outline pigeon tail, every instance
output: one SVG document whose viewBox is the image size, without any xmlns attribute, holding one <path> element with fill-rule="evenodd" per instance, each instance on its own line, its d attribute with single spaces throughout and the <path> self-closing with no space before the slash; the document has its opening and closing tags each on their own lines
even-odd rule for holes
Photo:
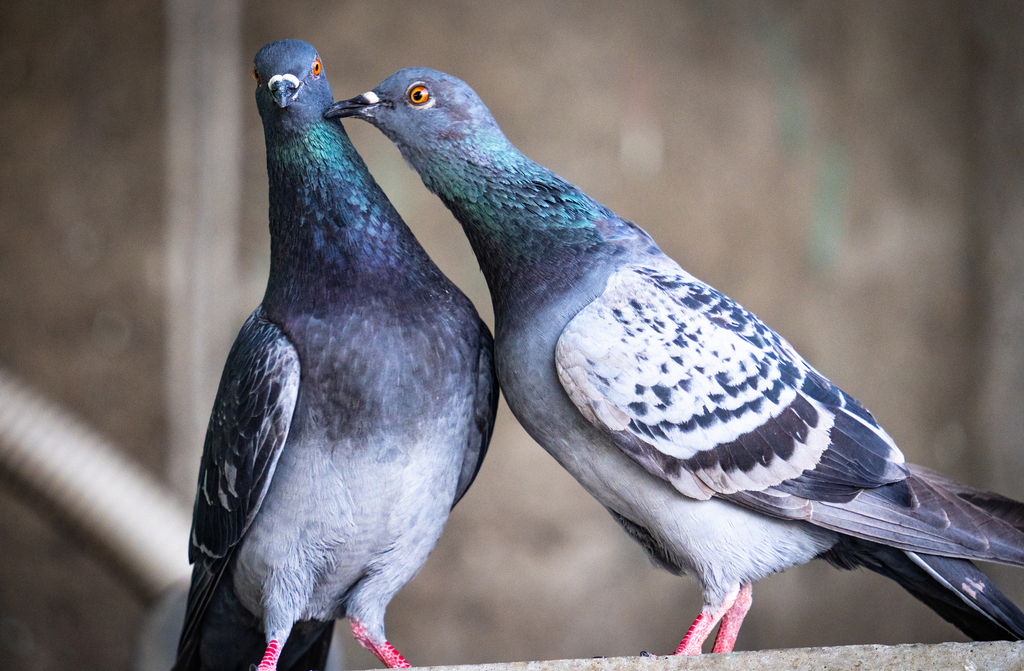
<svg viewBox="0 0 1024 671">
<path fill-rule="evenodd" d="M 821 557 L 838 568 L 849 569 L 863 567 L 895 581 L 916 598 L 975 641 L 1007 640 L 1024 640 L 1024 614 L 969 560 L 906 551 L 847 536 Z"/>
<path fill-rule="evenodd" d="M 995 493 L 977 489 L 951 479 L 933 470 L 914 464 L 908 465 L 913 474 L 927 481 L 934 486 L 941 486 L 964 500 L 983 510 L 1019 531 L 1024 532 L 1024 504 L 1004 496 Z"/>
<path fill-rule="evenodd" d="M 301 671 L 308 669 L 314 670 L 325 669 L 334 631 L 333 623 L 324 623 L 321 633 L 310 645 L 308 649 L 295 660 L 291 668 Z M 294 644 L 296 638 L 290 637 Z"/>
</svg>

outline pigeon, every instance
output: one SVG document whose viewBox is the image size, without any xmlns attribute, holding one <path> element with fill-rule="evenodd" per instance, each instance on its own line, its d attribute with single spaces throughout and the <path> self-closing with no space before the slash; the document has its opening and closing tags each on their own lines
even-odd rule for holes
<svg viewBox="0 0 1024 671">
<path fill-rule="evenodd" d="M 478 95 L 461 80 L 431 69 L 411 68 L 396 72 L 373 90 L 330 107 L 326 116 L 360 118 L 379 128 L 463 226 L 487 281 L 495 312 L 495 352 L 499 381 L 511 411 L 533 437 L 596 498 L 660 568 L 694 577 L 702 589 L 703 607 L 675 654 L 696 654 L 717 624 L 714 652 L 730 652 L 752 600 L 751 584 L 758 579 L 819 557 L 844 570 L 861 566 L 891 578 L 973 639 L 1022 639 L 1024 615 L 971 561 L 976 559 L 1024 567 L 1024 504 L 965 486 L 907 462 L 894 442 L 866 408 L 809 365 L 786 341 L 745 308 L 683 270 L 641 229 L 526 157 L 509 142 Z"/>
<path fill-rule="evenodd" d="M 199 475 L 189 553 L 194 568 L 175 670 L 245 671 L 259 661 L 258 671 L 323 669 L 335 619 L 347 617 L 357 640 L 389 667 L 410 666 L 385 638 L 383 619 L 388 602 L 421 567 L 439 537 L 449 513 L 474 480 L 491 438 L 498 397 L 491 334 L 469 301 L 433 263 L 369 173 L 340 123 L 322 116 L 334 99 L 318 52 L 304 41 L 284 40 L 265 45 L 255 56 L 256 102 L 264 125 L 268 171 L 271 260 L 268 285 L 261 303 L 245 322 L 227 358 L 209 423 Z"/>
</svg>

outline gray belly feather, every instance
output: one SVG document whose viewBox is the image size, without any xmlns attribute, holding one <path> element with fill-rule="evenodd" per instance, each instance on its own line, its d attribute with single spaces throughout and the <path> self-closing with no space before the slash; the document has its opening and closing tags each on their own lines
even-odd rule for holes
<svg viewBox="0 0 1024 671">
<path fill-rule="evenodd" d="M 292 428 L 264 503 L 238 550 L 239 569 L 233 573 L 236 593 L 243 606 L 266 619 L 267 630 L 273 630 L 275 617 L 322 620 L 346 617 L 352 608 L 381 609 L 423 563 L 439 537 L 454 499 L 467 438 L 465 421 L 453 421 L 470 415 L 469 398 L 448 398 L 429 421 L 380 429 L 375 433 L 344 432 L 338 426 L 321 426 L 318 421 L 322 414 L 311 411 L 300 398 Z"/>
</svg>

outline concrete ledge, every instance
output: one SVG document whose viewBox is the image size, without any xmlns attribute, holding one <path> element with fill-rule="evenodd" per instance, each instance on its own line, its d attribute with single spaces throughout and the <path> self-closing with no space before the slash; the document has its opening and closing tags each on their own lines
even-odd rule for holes
<svg viewBox="0 0 1024 671">
<path fill-rule="evenodd" d="M 895 646 L 873 645 L 773 650 L 704 655 L 697 657 L 664 656 L 656 658 L 637 657 L 578 660 L 563 660 L 440 667 L 433 669 L 452 671 L 738 671 L 742 670 L 837 671 L 1024 671 L 1024 642 L 978 642 L 929 645 L 920 644 Z"/>
</svg>

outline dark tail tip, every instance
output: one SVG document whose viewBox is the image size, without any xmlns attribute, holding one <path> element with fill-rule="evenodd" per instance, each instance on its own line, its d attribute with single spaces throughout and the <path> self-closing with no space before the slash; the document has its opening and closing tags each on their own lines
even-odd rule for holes
<svg viewBox="0 0 1024 671">
<path fill-rule="evenodd" d="M 839 568 L 853 568 L 861 566 L 894 580 L 916 598 L 971 638 L 980 641 L 1009 640 L 1013 641 L 1024 640 L 1024 613 L 996 587 L 994 583 L 969 560 L 908 552 L 863 540 L 848 537 L 822 557 Z"/>
</svg>

